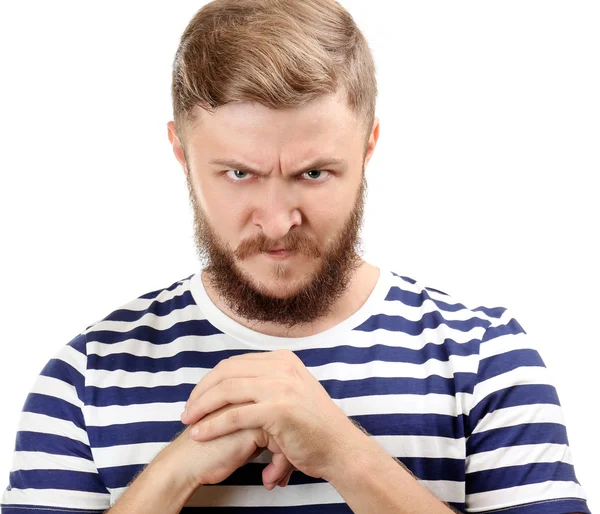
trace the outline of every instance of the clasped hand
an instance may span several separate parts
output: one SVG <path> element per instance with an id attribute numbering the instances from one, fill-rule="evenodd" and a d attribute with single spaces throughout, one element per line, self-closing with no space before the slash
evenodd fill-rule
<path id="1" fill-rule="evenodd" d="M 290 350 L 278 350 L 270 352 L 251 353 L 231 357 L 222 361 L 204 376 L 192 391 L 181 419 L 184 424 L 195 424 L 205 416 L 227 405 L 246 404 L 228 410 L 202 423 L 198 423 L 189 433 L 195 441 L 209 441 L 243 429 L 262 428 L 294 467 L 309 476 L 329 480 L 339 466 L 339 457 L 346 455 L 351 438 L 358 430 L 347 416 L 332 400 L 320 383 L 306 368 L 301 360 Z"/>

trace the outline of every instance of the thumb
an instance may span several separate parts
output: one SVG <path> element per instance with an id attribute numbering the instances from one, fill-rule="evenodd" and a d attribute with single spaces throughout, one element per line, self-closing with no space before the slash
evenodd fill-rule
<path id="1" fill-rule="evenodd" d="M 277 484 L 279 482 L 287 476 L 293 468 L 292 464 L 288 460 L 286 456 L 282 453 L 274 453 L 271 462 L 264 469 L 262 473 L 263 483 L 265 487 L 269 490 L 273 489 Z"/>

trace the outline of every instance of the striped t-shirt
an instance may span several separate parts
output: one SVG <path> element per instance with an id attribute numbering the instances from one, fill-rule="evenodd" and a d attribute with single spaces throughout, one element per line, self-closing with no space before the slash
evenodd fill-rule
<path id="1" fill-rule="evenodd" d="M 129 302 L 87 328 L 59 350 L 41 372 L 27 398 L 20 418 L 9 485 L 2 497 L 2 514 L 100 513 L 114 505 L 139 471 L 185 427 L 179 417 L 194 385 L 221 360 L 237 354 L 286 348 L 292 350 L 324 387 L 334 402 L 352 419 L 358 422 L 381 447 L 408 467 L 421 484 L 445 502 L 463 512 L 518 514 L 589 513 L 585 493 L 576 477 L 559 400 L 542 358 L 521 326 L 505 308 L 469 308 L 447 294 L 384 269 L 374 289 L 362 307 L 339 325 L 311 337 L 287 338 L 263 335 L 234 321 L 217 308 L 208 297 L 198 273 Z M 330 483 L 295 471 L 287 487 L 265 490 L 260 473 L 272 456 L 267 450 L 219 484 L 201 487 L 192 495 L 182 512 L 263 513 L 343 513 L 352 512 Z"/>

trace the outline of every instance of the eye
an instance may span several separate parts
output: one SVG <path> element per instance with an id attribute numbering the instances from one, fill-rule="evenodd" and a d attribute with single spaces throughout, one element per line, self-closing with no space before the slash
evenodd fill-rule
<path id="1" fill-rule="evenodd" d="M 225 172 L 233 181 L 237 181 L 239 182 L 247 180 L 247 179 L 250 175 L 249 173 L 241 171 L 242 170 L 229 170 Z"/>
<path id="2" fill-rule="evenodd" d="M 309 182 L 310 181 L 316 181 L 314 182 L 320 181 L 324 181 L 322 180 L 316 180 L 320 178 L 321 178 L 322 174 L 328 174 L 326 175 L 327 177 L 330 172 L 323 170 L 314 170 L 307 172 L 303 173 L 303 175 L 310 176 Z"/>

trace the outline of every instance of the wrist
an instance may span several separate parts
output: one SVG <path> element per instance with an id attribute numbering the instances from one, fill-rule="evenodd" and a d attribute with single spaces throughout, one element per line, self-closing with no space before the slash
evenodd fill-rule
<path id="1" fill-rule="evenodd" d="M 351 476 L 356 475 L 362 470 L 368 467 L 371 459 L 376 455 L 383 450 L 369 435 L 360 425 L 356 424 L 353 420 L 349 419 L 352 425 L 349 431 L 344 435 L 342 443 L 337 449 L 323 478 L 330 483 L 333 487 L 337 489 L 336 484 L 340 485 Z"/>
<path id="2" fill-rule="evenodd" d="M 148 465 L 149 471 L 156 474 L 164 479 L 164 483 L 168 485 L 169 490 L 187 498 L 192 495 L 195 490 L 202 485 L 200 478 L 184 472 L 187 468 L 183 462 L 179 462 L 176 458 L 177 454 L 169 451 L 169 446 L 167 446 Z"/>

